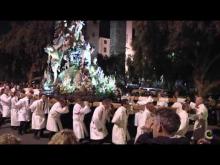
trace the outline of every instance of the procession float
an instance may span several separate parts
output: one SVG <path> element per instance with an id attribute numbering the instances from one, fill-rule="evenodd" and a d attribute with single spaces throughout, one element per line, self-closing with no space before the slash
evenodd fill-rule
<path id="1" fill-rule="evenodd" d="M 116 88 L 115 78 L 112 76 L 106 76 L 103 71 L 101 67 L 99 67 L 97 63 L 97 58 L 93 54 L 95 48 L 88 42 L 84 40 L 84 36 L 82 30 L 85 25 L 83 21 L 67 21 L 55 21 L 55 29 L 54 38 L 52 44 L 48 44 L 44 49 L 48 56 L 47 66 L 44 72 L 43 85 L 43 89 L 46 94 L 51 94 L 64 95 L 68 97 L 86 97 L 87 100 L 98 100 L 104 97 L 114 97 L 114 92 Z"/>

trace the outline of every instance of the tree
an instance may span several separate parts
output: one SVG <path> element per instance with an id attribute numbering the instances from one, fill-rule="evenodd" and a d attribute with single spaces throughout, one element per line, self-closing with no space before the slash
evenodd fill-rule
<path id="1" fill-rule="evenodd" d="M 123 54 L 119 54 L 113 55 L 115 54 L 110 55 L 110 57 L 103 57 L 103 55 L 99 54 L 98 55 L 98 63 L 99 65 L 103 70 L 106 75 L 114 75 L 116 79 L 116 81 L 122 83 L 122 81 L 125 81 L 125 53 L 121 53 Z"/>
<path id="2" fill-rule="evenodd" d="M 11 73 L 10 77 L 16 79 L 21 79 L 31 81 L 33 77 L 33 72 L 42 72 L 43 75 L 43 67 L 46 63 L 47 57 L 44 52 L 44 48 L 51 40 L 53 32 L 53 22 L 49 21 L 29 21 L 27 22 L 11 22 L 11 30 L 3 36 L 2 35 L 0 48 L 2 52 L 1 56 L 9 59 L 6 64 L 7 64 L 8 68 L 4 70 L 7 74 Z"/>
<path id="3" fill-rule="evenodd" d="M 206 96 L 210 90 L 220 85 L 220 81 L 216 74 L 213 74 L 213 70 L 218 70 L 220 69 L 219 65 L 215 65 L 220 59 L 220 50 L 219 46 L 220 42 L 220 21 L 176 21 L 172 22 L 169 22 L 169 28 L 170 32 L 169 39 L 167 50 L 175 52 L 178 58 L 182 60 L 176 63 L 181 66 L 188 67 L 192 69 L 191 76 L 198 91 L 198 94 L 202 96 Z"/>
<path id="4" fill-rule="evenodd" d="M 220 58 L 220 21 L 143 21 L 138 21 L 135 23 L 136 31 L 136 37 L 133 43 L 133 45 L 135 52 L 134 60 L 135 72 L 140 77 L 151 77 L 155 74 L 158 80 L 160 75 L 164 75 L 165 79 L 172 83 L 179 77 L 188 81 L 193 81 L 198 91 L 198 94 L 205 97 L 211 89 L 220 85 L 219 77 L 215 76 L 219 73 L 220 66 L 216 64 Z"/>
<path id="5" fill-rule="evenodd" d="M 159 79 L 163 74 L 166 79 L 170 79 L 173 77 L 170 77 L 170 72 L 172 72 L 171 66 L 171 62 L 166 55 L 169 53 L 165 50 L 167 43 L 168 35 L 167 22 L 163 21 L 136 21 L 134 25 L 135 25 L 136 34 L 132 44 L 135 52 L 133 65 L 135 70 L 135 75 L 138 75 L 139 78 L 151 79 L 155 77 L 157 79 Z"/>

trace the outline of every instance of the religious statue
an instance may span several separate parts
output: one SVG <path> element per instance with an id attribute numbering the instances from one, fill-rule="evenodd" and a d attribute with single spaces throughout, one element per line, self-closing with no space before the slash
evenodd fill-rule
<path id="1" fill-rule="evenodd" d="M 76 21 L 75 34 L 74 34 L 76 41 L 78 41 L 79 37 L 82 32 L 81 33 L 82 28 L 84 25 L 83 21 Z"/>
<path id="2" fill-rule="evenodd" d="M 49 59 L 48 63 L 50 63 L 53 73 L 53 84 L 55 84 L 57 79 L 59 69 L 60 69 L 59 66 L 60 68 L 62 56 L 60 52 L 56 51 L 51 47 L 47 47 L 46 49 L 45 47 L 45 52 L 47 52 L 49 56 L 48 55 Z"/>
<path id="3" fill-rule="evenodd" d="M 85 51 L 84 49 L 81 56 L 82 56 L 82 65 L 81 63 L 82 68 L 86 63 L 86 67 L 90 67 L 91 65 L 91 58 L 90 49 L 91 47 L 89 43 L 87 43 L 85 47 Z"/>
<path id="4" fill-rule="evenodd" d="M 64 55 L 63 59 L 65 60 L 64 68 L 65 70 L 69 68 L 70 66 L 69 60 L 67 56 L 68 55 Z"/>
<path id="5" fill-rule="evenodd" d="M 46 82 L 44 82 L 44 89 L 46 90 L 50 89 L 50 93 L 51 92 L 57 91 L 59 87 L 61 93 L 71 93 L 77 90 L 84 92 L 85 91 L 90 91 L 94 89 L 96 93 L 103 93 L 113 91 L 115 83 L 115 79 L 109 76 L 105 76 L 103 71 L 97 64 L 97 58 L 92 59 L 92 55 L 95 49 L 89 43 L 85 41 L 82 31 L 83 26 L 85 25 L 83 21 L 65 21 L 56 21 L 55 26 L 55 31 L 53 40 L 52 45 L 48 45 L 45 49 L 45 51 L 48 55 L 47 68 L 45 75 Z"/>

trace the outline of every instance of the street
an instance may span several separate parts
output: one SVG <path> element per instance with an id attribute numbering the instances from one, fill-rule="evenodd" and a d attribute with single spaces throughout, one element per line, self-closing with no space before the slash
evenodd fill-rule
<path id="1" fill-rule="evenodd" d="M 45 131 L 45 139 L 44 137 L 40 139 L 36 139 L 32 136 L 35 134 L 31 133 L 25 134 L 21 136 L 22 135 L 19 135 L 17 130 L 15 130 L 11 129 L 10 124 L 11 123 L 7 123 L 3 125 L 2 125 L 0 129 L 0 135 L 2 135 L 4 133 L 11 133 L 20 138 L 21 140 L 21 144 L 47 144 L 49 140 L 47 136 L 47 131 Z"/>
<path id="2" fill-rule="evenodd" d="M 19 135 L 18 136 L 18 131 L 16 130 L 11 129 L 10 124 L 11 123 L 7 123 L 3 125 L 2 125 L 0 129 L 0 135 L 4 134 L 5 133 L 11 133 L 17 136 L 21 139 L 21 144 L 47 144 L 49 142 L 48 135 L 48 131 L 44 131 L 44 137 L 39 139 L 35 139 L 33 136 L 33 133 L 30 132 L 30 133 L 22 135 L 23 136 Z M 220 137 L 220 127 L 215 126 L 211 125 L 210 126 L 209 124 L 208 129 L 212 129 L 214 134 L 219 137 Z M 192 135 L 193 124 L 192 126 L 191 124 L 188 132 L 186 136 L 189 137 Z"/>

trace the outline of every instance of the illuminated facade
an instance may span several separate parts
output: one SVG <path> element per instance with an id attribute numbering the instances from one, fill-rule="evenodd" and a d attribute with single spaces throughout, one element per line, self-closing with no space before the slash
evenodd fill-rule
<path id="1" fill-rule="evenodd" d="M 100 37 L 99 40 L 99 44 L 97 45 L 99 45 L 98 49 L 98 53 L 101 54 L 106 57 L 106 56 L 109 57 L 110 57 L 110 39 L 108 38 Z"/>
<path id="2" fill-rule="evenodd" d="M 127 21 L 126 24 L 126 44 L 125 59 L 125 73 L 129 72 L 128 71 L 128 67 L 127 62 L 129 57 L 132 61 L 133 59 L 134 53 L 132 45 L 132 41 L 135 35 L 135 30 L 133 26 L 133 21 Z"/>

